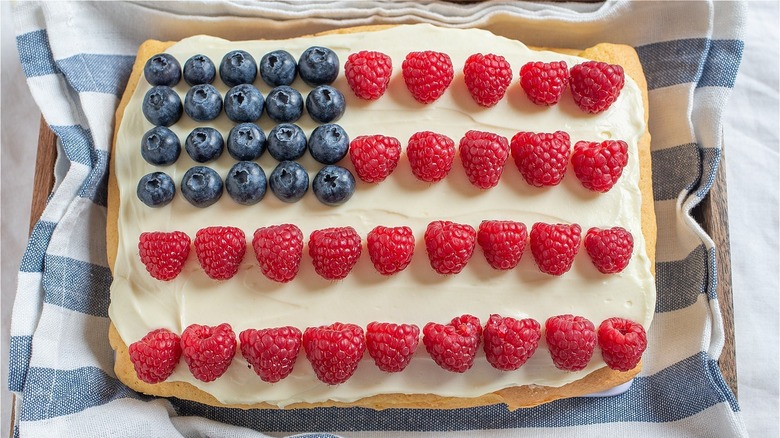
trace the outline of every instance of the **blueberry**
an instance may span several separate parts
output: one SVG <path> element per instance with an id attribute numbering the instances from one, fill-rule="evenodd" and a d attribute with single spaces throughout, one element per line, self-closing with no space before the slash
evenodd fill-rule
<path id="1" fill-rule="evenodd" d="M 335 88 L 328 85 L 320 85 L 312 90 L 308 95 L 306 99 L 306 108 L 311 118 L 320 123 L 327 123 L 337 121 L 344 113 L 346 105 L 344 95 Z"/>
<path id="2" fill-rule="evenodd" d="M 166 166 L 175 162 L 180 155 L 181 149 L 180 141 L 177 135 L 167 127 L 161 126 L 156 126 L 144 134 L 141 143 L 141 154 L 145 161 L 153 165 L 162 166 Z"/>
<path id="3" fill-rule="evenodd" d="M 298 67 L 300 76 L 303 81 L 310 86 L 314 87 L 320 85 L 332 83 L 338 75 L 339 69 L 339 60 L 336 54 L 331 50 L 324 47 L 315 46 L 309 48 L 302 53 L 298 62 Z"/>
<path id="4" fill-rule="evenodd" d="M 280 200 L 290 203 L 295 202 L 302 198 L 309 188 L 309 178 L 307 173 L 303 167 L 298 163 L 293 161 L 281 161 L 272 172 L 269 179 L 269 185 L 271 190 Z"/>
<path id="5" fill-rule="evenodd" d="M 220 64 L 219 71 L 222 81 L 227 85 L 231 87 L 240 84 L 250 84 L 254 82 L 257 74 L 257 66 L 255 60 L 248 52 L 241 50 L 236 50 L 228 53 L 224 56 Z"/>
<path id="6" fill-rule="evenodd" d="M 214 119 L 220 114 L 223 104 L 222 97 L 218 90 L 213 85 L 207 84 L 202 84 L 191 87 L 186 94 L 184 104 L 184 110 L 193 120 L 200 121 L 209 121 Z"/>
<path id="7" fill-rule="evenodd" d="M 334 164 L 344 158 L 348 152 L 349 146 L 349 139 L 345 131 L 340 125 L 334 124 L 324 124 L 319 126 L 313 130 L 308 140 L 308 146 L 310 153 L 314 159 L 323 164 Z"/>
<path id="8" fill-rule="evenodd" d="M 302 96 L 298 91 L 291 87 L 285 85 L 273 88 L 269 93 L 266 99 L 265 108 L 269 116 L 274 122 L 281 123 L 285 123 L 294 122 L 300 118 L 302 114 L 304 106 Z"/>
<path id="9" fill-rule="evenodd" d="M 223 182 L 217 172 L 210 168 L 205 166 L 196 166 L 191 168 L 184 174 L 181 184 L 181 191 L 183 196 L 195 207 L 204 208 L 213 204 L 221 198 L 223 191 Z"/>
<path id="10" fill-rule="evenodd" d="M 258 164 L 250 161 L 238 161 L 229 171 L 225 181 L 225 186 L 228 193 L 233 200 L 242 205 L 252 205 L 260 201 L 264 196 L 266 192 L 267 180 L 264 172 Z"/>
<path id="11" fill-rule="evenodd" d="M 264 55 L 261 59 L 258 68 L 262 79 L 270 86 L 274 87 L 282 85 L 290 85 L 294 80 L 297 73 L 297 67 L 296 62 L 293 57 L 289 52 L 282 50 L 277 50 Z"/>
<path id="12" fill-rule="evenodd" d="M 260 127 L 253 123 L 242 123 L 233 127 L 228 134 L 227 143 L 227 149 L 230 156 L 239 161 L 251 161 L 260 157 L 266 149 L 266 136 Z"/>
<path id="13" fill-rule="evenodd" d="M 200 53 L 189 58 L 185 63 L 183 71 L 183 75 L 186 82 L 191 86 L 203 84 L 211 84 L 214 80 L 216 76 L 216 68 L 212 60 L 208 57 Z"/>
<path id="14" fill-rule="evenodd" d="M 260 118 L 263 112 L 264 104 L 264 99 L 260 91 L 252 85 L 248 84 L 241 84 L 235 86 L 228 91 L 225 96 L 224 107 L 227 117 L 231 120 L 238 123 L 247 122 L 253 122 Z"/>
<path id="15" fill-rule="evenodd" d="M 306 150 L 307 146 L 305 134 L 300 127 L 294 124 L 284 123 L 275 126 L 269 133 L 267 143 L 267 147 L 270 154 L 278 161 L 295 160 L 302 157 Z"/>
<path id="16" fill-rule="evenodd" d="M 151 123 L 157 126 L 171 126 L 179 120 L 183 111 L 181 99 L 173 89 L 167 86 L 159 85 L 152 87 L 146 94 L 142 106 L 142 111 L 147 120 Z"/>
<path id="17" fill-rule="evenodd" d="M 142 177 L 139 182 L 137 188 L 137 196 L 143 203 L 150 207 L 161 207 L 170 203 L 174 196 L 175 190 L 175 186 L 171 177 L 165 173 L 161 172 L 153 172 Z"/>
<path id="18" fill-rule="evenodd" d="M 355 179 L 351 172 L 347 169 L 336 165 L 327 165 L 320 170 L 315 176 L 312 183 L 312 188 L 315 195 L 320 202 L 330 206 L 334 206 L 342 204 L 351 198 L 355 190 Z"/>
<path id="19" fill-rule="evenodd" d="M 160 85 L 169 86 L 174 86 L 181 80 L 181 68 L 179 63 L 172 55 L 165 53 L 160 53 L 148 59 L 144 67 L 144 75 L 148 83 L 154 86 Z"/>
<path id="20" fill-rule="evenodd" d="M 192 130 L 185 141 L 185 148 L 189 156 L 196 162 L 203 163 L 217 159 L 222 154 L 224 147 L 224 141 L 220 132 L 214 128 L 208 127 L 198 127 Z"/>

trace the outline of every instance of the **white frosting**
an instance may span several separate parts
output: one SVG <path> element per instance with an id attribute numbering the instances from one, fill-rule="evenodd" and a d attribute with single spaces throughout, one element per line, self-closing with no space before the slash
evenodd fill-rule
<path id="1" fill-rule="evenodd" d="M 116 143 L 116 175 L 120 190 L 119 242 L 111 294 L 110 317 L 127 345 L 160 326 L 180 334 L 190 323 L 211 324 L 229 322 L 235 330 L 290 325 L 302 328 L 340 321 L 365 325 L 374 320 L 411 323 L 445 322 L 466 312 L 477 316 L 484 324 L 491 313 L 517 317 L 533 317 L 542 323 L 552 315 L 571 313 L 587 317 L 597 325 L 609 316 L 625 317 L 649 326 L 654 310 L 655 290 L 640 224 L 641 209 L 637 142 L 644 130 L 641 91 L 629 77 L 615 105 L 600 115 L 585 114 L 575 106 L 568 90 L 558 105 L 547 108 L 529 103 L 517 80 L 520 67 L 530 60 L 564 60 L 571 66 L 583 59 L 527 49 L 523 44 L 479 30 L 448 30 L 425 25 L 395 27 L 382 31 L 274 41 L 233 42 L 202 36 L 185 39 L 167 50 L 183 63 L 192 55 L 203 52 L 218 64 L 226 51 L 239 48 L 250 52 L 258 60 L 269 51 L 283 48 L 297 58 L 308 46 L 320 45 L 334 49 L 342 63 L 341 72 L 334 84 L 347 98 L 346 113 L 339 122 L 350 136 L 381 134 L 397 137 L 404 147 L 411 134 L 424 129 L 446 134 L 456 142 L 470 129 L 492 131 L 510 138 L 518 131 L 550 132 L 561 129 L 569 133 L 573 144 L 579 140 L 623 139 L 629 146 L 629 161 L 618 184 L 605 195 L 585 190 L 569 168 L 561 185 L 540 190 L 524 182 L 510 157 L 498 186 L 485 192 L 469 184 L 458 158 L 446 179 L 433 185 L 415 180 L 404 156 L 388 180 L 374 185 L 359 182 L 354 196 L 339 208 L 321 205 L 310 190 L 299 203 L 284 204 L 270 192 L 255 206 L 240 206 L 226 194 L 213 206 L 201 210 L 192 206 L 178 193 L 170 205 L 156 209 L 145 207 L 134 194 L 140 176 L 159 169 L 169 174 L 178 186 L 185 171 L 196 163 L 184 152 L 174 165 L 156 169 L 140 157 L 140 136 L 152 126 L 140 112 L 141 100 L 151 86 L 142 79 L 125 111 Z M 375 271 L 365 251 L 352 273 L 344 281 L 326 281 L 315 274 L 305 249 L 299 275 L 289 284 L 277 284 L 263 277 L 250 246 L 240 272 L 228 281 L 213 281 L 203 274 L 193 250 L 181 276 L 167 283 L 150 278 L 138 258 L 137 243 L 140 232 L 182 230 L 192 237 L 204 226 L 229 225 L 243 228 L 249 243 L 256 227 L 289 222 L 299 225 L 306 239 L 315 228 L 352 225 L 363 238 L 376 225 L 412 227 L 418 244 L 410 267 L 395 276 L 383 277 Z M 597 351 L 587 369 L 574 373 L 555 370 L 543 341 L 535 355 L 518 371 L 504 372 L 491 368 L 480 350 L 473 368 L 462 375 L 441 370 L 428 356 L 422 343 L 406 371 L 393 374 L 380 372 L 366 353 L 354 376 L 342 385 L 330 386 L 318 381 L 302 351 L 292 375 L 276 384 L 263 383 L 238 353 L 226 374 L 210 384 L 193 379 L 183 360 L 169 380 L 190 382 L 225 403 L 253 403 L 263 401 L 282 406 L 295 402 L 350 401 L 381 393 L 431 393 L 446 396 L 476 396 L 507 387 L 526 384 L 561 386 L 606 365 Z M 500 273 L 490 268 L 478 247 L 466 268 L 458 275 L 442 276 L 431 270 L 424 248 L 423 233 L 429 221 L 443 219 L 477 226 L 486 219 L 513 219 L 531 226 L 535 221 L 579 223 L 585 232 L 591 226 L 621 226 L 632 232 L 636 244 L 628 269 L 617 275 L 600 275 L 582 248 L 570 272 L 557 278 L 539 272 L 528 249 L 517 269 Z M 418 50 L 438 50 L 450 55 L 457 74 L 445 95 L 431 105 L 418 104 L 403 84 L 401 65 L 406 53 Z M 510 62 L 515 77 L 505 97 L 493 108 L 482 108 L 472 101 L 463 82 L 462 68 L 466 57 L 476 52 L 501 54 Z M 348 54 L 361 50 L 380 50 L 392 58 L 394 70 L 387 94 L 375 102 L 362 101 L 352 94 L 342 72 Z M 197 123 L 185 116 L 171 128 L 184 140 Z M 226 152 L 216 161 L 208 164 L 224 177 L 234 161 Z M 226 139 L 232 123 L 222 114 L 217 120 L 204 124 L 218 128 Z M 308 154 L 300 160 L 312 177 L 320 167 Z M 258 161 L 268 176 L 276 163 L 267 152 Z M 297 122 L 308 135 L 316 125 L 306 114 Z M 274 124 L 265 114 L 258 123 L 267 133 Z M 293 84 L 305 97 L 310 89 L 299 79 Z M 254 84 L 266 95 L 270 88 L 258 77 Z M 183 97 L 188 87 L 183 80 L 175 89 Z M 217 79 L 214 84 L 224 95 L 228 88 Z M 339 163 L 353 171 L 348 157 Z"/>

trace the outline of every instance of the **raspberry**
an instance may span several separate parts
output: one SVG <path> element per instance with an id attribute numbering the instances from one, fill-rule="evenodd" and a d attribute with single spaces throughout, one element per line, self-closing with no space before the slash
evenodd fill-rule
<path id="1" fill-rule="evenodd" d="M 394 171 L 399 161 L 401 153 L 401 147 L 400 143 L 396 138 L 379 135 L 373 135 L 369 136 L 359 136 L 352 140 L 349 149 L 349 155 L 358 176 L 362 181 L 370 183 L 381 182 Z"/>
<path id="2" fill-rule="evenodd" d="M 381 226 L 377 226 L 367 235 L 367 247 L 371 261 L 378 272 L 383 275 L 390 275 L 403 270 L 409 265 L 413 255 L 415 244 L 415 239 L 413 234 L 411 228 L 405 226 L 392 228 Z"/>
<path id="3" fill-rule="evenodd" d="M 150 332 L 140 340 L 129 345 L 128 351 L 138 378 L 142 381 L 151 384 L 163 382 L 172 374 L 179 361 L 182 352 L 180 343 L 180 339 L 178 335 L 166 329 L 160 328 Z"/>
<path id="4" fill-rule="evenodd" d="M 569 159 L 571 146 L 569 135 L 561 130 L 554 133 L 541 133 L 519 132 L 511 139 L 511 152 L 516 165 L 525 180 L 530 184 L 537 187 L 554 186 L 560 183 L 564 176 Z"/>
<path id="5" fill-rule="evenodd" d="M 503 270 L 507 270 L 512 269 L 517 266 L 522 256 L 526 245 L 527 235 L 527 230 L 525 224 L 519 222 L 509 221 L 484 221 L 480 224 L 477 236 L 477 240 L 488 262 L 494 269 Z"/>
<path id="6" fill-rule="evenodd" d="M 460 139 L 459 152 L 464 169 L 470 182 L 477 187 L 484 189 L 491 188 L 497 185 L 504 169 L 504 165 L 509 155 L 509 144 L 506 138 L 493 133 L 470 130 Z"/>
<path id="7" fill-rule="evenodd" d="M 413 173 L 419 180 L 427 182 L 437 182 L 443 179 L 450 172 L 456 152 L 453 140 L 444 135 L 428 131 L 415 132 L 410 138 L 406 151 Z"/>
<path id="8" fill-rule="evenodd" d="M 366 100 L 375 100 L 382 96 L 385 92 L 389 83 L 392 73 L 392 62 L 390 57 L 383 53 L 375 51 L 361 51 L 349 55 L 344 67 L 346 79 L 353 92 L 360 98 Z"/>
<path id="9" fill-rule="evenodd" d="M 601 323 L 598 329 L 598 344 L 601 349 L 603 358 L 609 368 L 625 372 L 630 370 L 637 366 L 647 346 L 646 332 L 640 324 L 623 318 L 614 317 L 606 320 Z"/>
<path id="10" fill-rule="evenodd" d="M 237 273 L 246 251 L 246 239 L 243 231 L 234 227 L 208 227 L 199 230 L 196 234 L 194 245 L 199 262 L 208 276 L 213 279 L 222 280 L 231 278 Z"/>
<path id="11" fill-rule="evenodd" d="M 427 104 L 434 102 L 444 93 L 452 81 L 454 72 L 451 60 L 447 54 L 433 51 L 424 51 L 422 52 L 409 52 L 402 64 L 402 74 L 407 87 L 415 99 L 420 103 Z"/>
<path id="12" fill-rule="evenodd" d="M 363 329 L 355 324 L 346 324 L 337 322 L 328 326 L 310 327 L 305 330 L 303 336 L 303 345 L 307 356 L 319 380 L 330 385 L 334 385 L 345 382 L 353 375 L 364 353 L 366 346 Z"/>
<path id="13" fill-rule="evenodd" d="M 360 237 L 352 227 L 335 227 L 312 231 L 308 245 L 310 255 L 316 272 L 325 279 L 336 280 L 345 278 L 350 272 L 359 259 L 362 249 Z"/>
<path id="14" fill-rule="evenodd" d="M 580 246 L 581 236 L 581 227 L 576 224 L 567 225 L 563 224 L 555 224 L 535 223 L 532 227 L 530 234 L 530 242 L 532 254 L 541 271 L 551 275 L 561 275 L 569 271 Z"/>
<path id="15" fill-rule="evenodd" d="M 476 232 L 470 225 L 453 223 L 449 221 L 434 221 L 429 224 L 424 235 L 426 249 L 431 266 L 435 271 L 441 274 L 457 274 L 463 269 L 472 256 L 475 248 Z"/>
<path id="16" fill-rule="evenodd" d="M 149 273 L 153 278 L 166 281 L 174 279 L 181 271 L 189 254 L 191 240 L 186 234 L 180 231 L 175 231 L 171 232 L 145 232 L 140 235 L 138 246 L 140 258 Z"/>
<path id="17" fill-rule="evenodd" d="M 553 362 L 557 368 L 567 371 L 579 371 L 586 367 L 592 357 L 596 341 L 596 333 L 592 322 L 583 317 L 566 314 L 552 317 L 547 320 L 545 326 L 545 337 Z"/>
<path id="18" fill-rule="evenodd" d="M 475 102 L 482 106 L 487 107 L 493 106 L 501 100 L 512 80 L 512 73 L 510 64 L 503 56 L 492 54 L 485 55 L 478 53 L 470 56 L 466 61 L 463 69 L 465 82 L 468 90 Z"/>
<path id="19" fill-rule="evenodd" d="M 584 246 L 593 263 L 600 272 L 608 274 L 621 272 L 628 265 L 633 249 L 633 235 L 622 227 L 615 227 L 606 229 L 593 228 L 589 229 L 584 240 Z"/>
<path id="20" fill-rule="evenodd" d="M 466 314 L 455 318 L 447 325 L 430 322 L 423 327 L 423 342 L 427 351 L 436 363 L 445 370 L 459 373 L 463 373 L 472 367 L 476 353 L 481 341 L 482 328 L 479 319 L 474 316 Z"/>
<path id="21" fill-rule="evenodd" d="M 547 63 L 537 61 L 527 63 L 521 67 L 520 74 L 520 82 L 521 86 L 530 100 L 535 104 L 549 106 L 557 103 L 568 85 L 570 76 L 566 62 L 562 61 Z"/>
<path id="22" fill-rule="evenodd" d="M 607 140 L 600 143 L 594 142 L 579 141 L 575 144 L 571 158 L 572 166 L 576 176 L 587 189 L 599 192 L 606 192 L 610 190 L 621 176 L 622 172 L 628 161 L 628 146 L 623 140 Z"/>
<path id="23" fill-rule="evenodd" d="M 284 283 L 291 281 L 297 274 L 302 256 L 303 246 L 303 234 L 297 226 L 292 224 L 284 224 L 258 228 L 254 233 L 252 245 L 262 273 L 268 278 L 274 281 Z"/>
<path id="24" fill-rule="evenodd" d="M 488 361 L 494 368 L 505 371 L 516 370 L 525 363 L 536 351 L 541 334 L 540 325 L 536 320 L 529 318 L 520 320 L 510 317 L 502 317 L 496 314 L 492 314 L 484 329 L 484 350 Z"/>
<path id="25" fill-rule="evenodd" d="M 286 378 L 292 371 L 301 346 L 302 335 L 300 330 L 291 326 L 270 328 L 260 330 L 250 329 L 244 330 L 239 334 L 241 354 L 249 363 L 260 378 L 265 382 L 274 383 Z"/>
<path id="26" fill-rule="evenodd" d="M 610 107 L 618 97 L 624 85 L 624 72 L 622 66 L 594 61 L 589 61 L 575 65 L 570 72 L 570 86 L 575 103 L 584 111 L 590 113 L 601 113 Z"/>
<path id="27" fill-rule="evenodd" d="M 379 369 L 386 372 L 399 372 L 404 370 L 409 363 L 418 345 L 420 332 L 419 327 L 413 324 L 400 324 L 372 322 L 367 325 L 366 336 L 366 342 L 368 353 L 374 360 Z"/>
<path id="28" fill-rule="evenodd" d="M 236 337 L 230 325 L 225 322 L 215 327 L 193 324 L 187 327 L 181 335 L 181 344 L 185 361 L 194 377 L 204 382 L 213 381 L 225 373 L 231 363 L 236 351 Z"/>

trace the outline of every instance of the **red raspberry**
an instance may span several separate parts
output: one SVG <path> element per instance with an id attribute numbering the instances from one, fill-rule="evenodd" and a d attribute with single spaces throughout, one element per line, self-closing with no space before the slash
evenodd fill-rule
<path id="1" fill-rule="evenodd" d="M 446 91 L 454 76 L 454 72 L 451 60 L 447 54 L 433 51 L 423 51 L 421 52 L 409 52 L 402 64 L 402 74 L 407 87 L 415 99 L 420 103 L 427 104 L 434 102 Z"/>
<path id="2" fill-rule="evenodd" d="M 607 229 L 600 229 L 595 227 L 588 230 L 584 242 L 584 246 L 593 263 L 600 272 L 607 274 L 617 273 L 622 271 L 628 265 L 633 249 L 633 235 L 622 227 L 615 227 Z"/>
<path id="3" fill-rule="evenodd" d="M 527 235 L 527 230 L 525 224 L 519 222 L 509 221 L 484 221 L 480 224 L 477 236 L 477 240 L 485 255 L 488 262 L 494 269 L 503 270 L 507 270 L 512 269 L 517 266 L 522 256 L 526 245 Z"/>
<path id="4" fill-rule="evenodd" d="M 167 281 L 173 279 L 180 273 L 189 254 L 191 241 L 189 237 L 184 233 L 180 231 L 175 231 L 171 232 L 145 232 L 140 235 L 138 246 L 141 261 L 145 266 L 150 275 L 155 279 Z"/>
<path id="5" fill-rule="evenodd" d="M 554 186 L 560 183 L 564 176 L 571 152 L 570 138 L 566 132 L 558 131 L 554 133 L 542 133 L 520 132 L 511 139 L 511 152 L 516 165 L 525 180 L 530 184 L 537 187 Z"/>
<path id="6" fill-rule="evenodd" d="M 307 357 L 320 381 L 332 385 L 343 383 L 353 375 L 364 353 L 366 346 L 363 329 L 355 324 L 334 323 L 328 326 L 312 327 L 305 329 L 303 336 L 303 344 Z"/>
<path id="7" fill-rule="evenodd" d="M 497 185 L 504 169 L 504 165 L 509 155 L 509 144 L 506 138 L 493 133 L 470 130 L 460 139 L 459 152 L 464 169 L 469 180 L 474 185 L 483 189 L 491 188 Z"/>
<path id="8" fill-rule="evenodd" d="M 198 231 L 194 242 L 196 254 L 201 265 L 208 276 L 213 279 L 222 280 L 231 278 L 237 273 L 246 251 L 246 239 L 243 231 L 234 227 L 218 227 L 203 228 Z"/>
<path id="9" fill-rule="evenodd" d="M 489 107 L 493 106 L 500 101 L 503 97 L 512 80 L 512 73 L 510 64 L 503 56 L 492 54 L 485 55 L 478 53 L 470 56 L 466 61 L 463 69 L 465 82 L 468 90 L 474 100 L 480 105 L 485 107 Z"/>
<path id="10" fill-rule="evenodd" d="M 262 273 L 268 278 L 274 281 L 284 283 L 291 281 L 297 274 L 302 256 L 303 246 L 303 234 L 297 226 L 292 224 L 284 224 L 258 228 L 254 233 L 252 245 Z"/>
<path id="11" fill-rule="evenodd" d="M 520 74 L 520 80 L 521 86 L 530 100 L 535 104 L 549 106 L 557 103 L 568 85 L 570 76 L 566 62 L 562 61 L 547 63 L 537 61 L 527 63 L 521 67 Z"/>
<path id="12" fill-rule="evenodd" d="M 545 326 L 545 339 L 553 361 L 557 368 L 567 371 L 579 371 L 587 366 L 592 356 L 596 342 L 596 332 L 592 322 L 583 317 L 566 314 L 552 317 L 547 320 Z"/>
<path id="13" fill-rule="evenodd" d="M 129 356 L 138 377 L 141 381 L 151 384 L 163 382 L 172 374 L 179 361 L 181 354 L 180 336 L 166 329 L 160 328 L 150 332 L 140 340 L 133 343 L 128 347 Z"/>
<path id="14" fill-rule="evenodd" d="M 622 172 L 628 161 L 628 146 L 623 140 L 607 140 L 600 143 L 594 142 L 579 141 L 575 144 L 571 158 L 572 166 L 576 176 L 587 189 L 599 192 L 606 192 L 610 190 L 621 176 Z"/>
<path id="15" fill-rule="evenodd" d="M 449 221 L 434 221 L 429 224 L 424 235 L 426 249 L 432 269 L 441 274 L 457 274 L 464 268 L 472 256 L 475 248 L 476 232 L 470 225 L 453 223 Z"/>
<path id="16" fill-rule="evenodd" d="M 351 141 L 349 151 L 350 158 L 358 176 L 362 181 L 370 183 L 380 182 L 387 178 L 395 169 L 399 161 L 401 153 L 401 147 L 400 143 L 396 138 L 379 135 L 373 135 L 369 136 L 361 136 L 357 137 Z"/>
<path id="17" fill-rule="evenodd" d="M 241 354 L 253 368 L 257 375 L 265 382 L 274 383 L 286 378 L 292 371 L 301 346 L 302 335 L 300 330 L 291 326 L 271 328 L 258 330 L 254 329 L 246 329 L 239 334 Z"/>
<path id="18" fill-rule="evenodd" d="M 420 332 L 419 327 L 413 324 L 400 324 L 372 322 L 367 325 L 366 338 L 367 349 L 379 369 L 386 372 L 399 372 L 404 370 L 409 363 L 418 345 Z"/>
<path id="19" fill-rule="evenodd" d="M 459 373 L 463 373 L 472 367 L 476 353 L 481 341 L 482 328 L 479 319 L 474 316 L 466 314 L 455 318 L 447 325 L 430 322 L 423 327 L 423 342 L 427 351 L 436 363 L 445 370 Z"/>
<path id="20" fill-rule="evenodd" d="M 181 335 L 181 344 L 185 361 L 194 377 L 204 382 L 214 381 L 226 372 L 236 352 L 236 337 L 230 325 L 225 322 L 215 327 L 193 324 L 187 327 Z"/>
<path id="21" fill-rule="evenodd" d="M 350 272 L 359 259 L 362 251 L 361 239 L 353 227 L 335 227 L 312 231 L 308 245 L 310 255 L 316 272 L 325 279 L 336 280 L 345 278 Z"/>
<path id="22" fill-rule="evenodd" d="M 584 111 L 590 113 L 601 113 L 610 107 L 618 97 L 624 85 L 625 78 L 623 68 L 618 65 L 612 65 L 604 62 L 589 61 L 576 65 L 571 70 L 570 86 L 575 103 Z"/>
<path id="23" fill-rule="evenodd" d="M 443 179 L 450 171 L 453 163 L 456 151 L 453 140 L 444 135 L 428 131 L 422 131 L 413 134 L 409 140 L 406 152 L 413 173 L 419 180 L 427 182 L 437 182 Z"/>
<path id="24" fill-rule="evenodd" d="M 530 242 L 532 254 L 541 271 L 551 275 L 561 275 L 567 272 L 571 268 L 574 259 L 579 249 L 581 238 L 581 227 L 576 224 L 567 225 L 563 224 L 555 224 L 535 223 L 530 233 Z"/>
<path id="25" fill-rule="evenodd" d="M 505 371 L 516 370 L 525 363 L 536 351 L 541 334 L 540 325 L 536 320 L 529 318 L 520 320 L 510 317 L 503 317 L 493 313 L 487 323 L 484 330 L 484 350 L 488 361 L 494 368 Z"/>
<path id="26" fill-rule="evenodd" d="M 371 261 L 378 272 L 383 275 L 390 275 L 403 270 L 408 266 L 412 258 L 415 246 L 415 239 L 413 234 L 411 228 L 405 226 L 401 227 L 392 227 L 377 226 L 367 235 L 367 247 Z"/>
<path id="27" fill-rule="evenodd" d="M 625 372 L 630 370 L 637 366 L 647 346 L 647 342 L 646 333 L 642 325 L 626 319 L 614 317 L 606 320 L 601 323 L 598 329 L 598 344 L 601 349 L 603 358 L 609 368 Z"/>
<path id="28" fill-rule="evenodd" d="M 360 98 L 366 100 L 375 100 L 382 96 L 385 92 L 389 83 L 392 73 L 392 62 L 390 57 L 383 53 L 375 51 L 362 51 L 350 54 L 344 66 L 346 79 L 353 92 Z"/>

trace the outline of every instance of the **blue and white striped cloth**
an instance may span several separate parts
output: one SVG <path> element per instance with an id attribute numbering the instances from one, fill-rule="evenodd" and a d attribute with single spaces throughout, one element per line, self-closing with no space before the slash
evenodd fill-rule
<path id="1" fill-rule="evenodd" d="M 734 83 L 743 50 L 742 34 L 746 10 L 745 4 L 714 1 L 577 4 L 540 4 L 485 2 L 473 4 L 390 2 L 308 2 L 302 3 L 151 3 L 21 2 L 14 6 L 18 50 L 29 87 L 49 126 L 59 137 L 55 189 L 41 218 L 35 226 L 21 266 L 11 331 L 9 385 L 17 395 L 15 436 L 242 437 L 313 432 L 305 436 L 387 436 L 426 437 L 448 432 L 458 436 L 653 436 L 747 436 L 736 400 L 724 382 L 716 363 L 724 342 L 723 325 L 716 294 L 715 246 L 689 214 L 708 192 L 721 159 L 721 116 Z M 417 410 L 320 409 L 291 411 L 218 409 L 199 403 L 143 397 L 124 387 L 113 375 L 113 355 L 107 339 L 110 273 L 105 256 L 106 179 L 114 113 L 140 43 L 145 39 L 176 40 L 200 32 L 235 40 L 286 37 L 353 25 L 421 22 L 460 27 L 481 27 L 535 46 L 586 47 L 606 40 L 636 46 L 649 83 L 655 208 L 658 220 L 657 273 L 658 299 L 643 371 L 624 395 L 602 398 L 573 398 L 511 413 L 501 406 L 439 411 Z"/>

